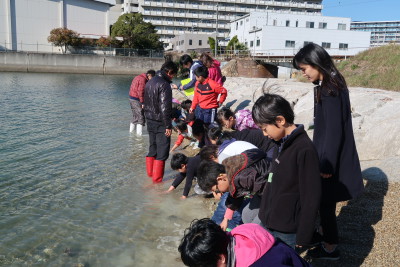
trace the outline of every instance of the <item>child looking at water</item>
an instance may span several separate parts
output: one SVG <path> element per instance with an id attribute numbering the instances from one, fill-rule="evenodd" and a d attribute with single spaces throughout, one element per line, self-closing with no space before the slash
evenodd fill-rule
<path id="1" fill-rule="evenodd" d="M 209 219 L 205 218 L 206 219 L 196 220 L 192 222 L 189 228 L 185 230 L 184 236 L 178 248 L 183 262 L 186 266 L 234 266 L 238 267 L 259 266 L 267 267 L 286 266 L 306 267 L 311 265 L 298 256 L 295 251 L 283 243 L 276 239 L 262 227 L 256 224 L 244 224 L 237 227 L 228 233 L 224 232 L 216 223 Z"/>
<path id="2" fill-rule="evenodd" d="M 271 94 L 264 94 L 255 102 L 252 112 L 254 120 L 266 136 L 280 143 L 277 158 L 272 161 L 269 176 L 262 197 L 259 216 L 262 225 L 272 233 L 275 237 L 279 238 L 293 248 L 297 245 L 310 245 L 314 230 L 321 193 L 321 184 L 318 167 L 318 157 L 315 149 L 303 126 L 294 124 L 294 114 L 289 102 L 279 95 Z"/>
<path id="3" fill-rule="evenodd" d="M 191 143 L 190 145 L 194 145 L 196 141 L 193 136 L 192 133 L 192 127 L 188 124 L 182 121 L 178 121 L 175 126 L 178 132 L 178 137 L 173 147 L 171 148 L 170 153 L 172 152 L 180 146 L 185 138 L 192 142 Z"/>
<path id="4" fill-rule="evenodd" d="M 312 43 L 303 47 L 295 56 L 293 60 L 293 66 L 302 71 L 304 77 L 316 85 L 314 89 L 314 129 L 313 142 L 317 150 L 319 158 L 319 169 L 322 180 L 322 196 L 320 208 L 321 225 L 323 237 L 323 244 L 313 250 L 309 251 L 309 255 L 314 258 L 337 260 L 340 256 L 337 247 L 339 240 L 336 218 L 336 202 L 348 200 L 354 198 L 363 191 L 363 185 L 360 165 L 353 132 L 349 93 L 344 77 L 340 74 L 328 53 L 319 45 Z"/>

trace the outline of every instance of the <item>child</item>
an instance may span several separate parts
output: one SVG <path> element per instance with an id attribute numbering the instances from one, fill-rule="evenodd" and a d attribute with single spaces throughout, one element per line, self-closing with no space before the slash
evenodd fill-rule
<path id="1" fill-rule="evenodd" d="M 197 141 L 193 139 L 192 131 L 192 127 L 186 123 L 182 121 L 178 121 L 175 126 L 177 129 L 179 134 L 177 140 L 172 148 L 171 147 L 170 153 L 172 152 L 180 146 L 185 138 L 191 141 L 192 142 L 191 145 L 195 145 L 193 144 Z"/>
<path id="2" fill-rule="evenodd" d="M 180 119 L 184 121 L 191 121 L 191 119 L 189 115 L 189 111 L 192 104 L 192 101 L 188 99 L 183 101 L 182 100 L 181 107 L 181 114 Z"/>
<path id="3" fill-rule="evenodd" d="M 172 156 L 171 162 L 171 168 L 178 171 L 179 173 L 168 190 L 167 192 L 170 192 L 177 188 L 180 184 L 186 177 L 186 181 L 182 196 L 182 200 L 187 198 L 192 185 L 193 180 L 197 175 L 197 168 L 200 163 L 200 156 L 191 157 L 187 157 L 187 156 L 181 153 L 177 153 Z"/>
<path id="4" fill-rule="evenodd" d="M 255 102 L 252 112 L 254 120 L 262 130 L 265 136 L 280 142 L 277 158 L 271 164 L 270 173 L 262 197 L 259 216 L 262 225 L 275 236 L 294 248 L 296 244 L 301 246 L 311 244 L 321 193 L 321 183 L 318 168 L 318 157 L 315 149 L 303 126 L 294 124 L 294 114 L 289 102 L 279 95 L 271 94 L 264 94 Z"/>
<path id="5" fill-rule="evenodd" d="M 212 58 L 208 53 L 204 52 L 203 52 L 200 57 L 199 59 L 202 64 L 208 68 L 209 76 L 209 78 L 213 80 L 222 86 L 223 86 L 224 82 L 222 74 L 220 67 L 220 62 L 217 60 Z"/>
<path id="6" fill-rule="evenodd" d="M 311 257 L 316 258 L 336 260 L 340 257 L 339 252 L 336 248 L 339 241 L 336 217 L 336 202 L 348 200 L 354 198 L 363 191 L 363 185 L 361 171 L 353 133 L 349 93 L 345 80 L 338 70 L 327 52 L 319 45 L 312 43 L 303 47 L 295 56 L 293 60 L 293 66 L 303 72 L 303 76 L 316 85 L 314 89 L 315 96 L 314 111 L 314 131 L 313 142 L 317 150 L 319 158 L 319 169 L 322 180 L 322 197 L 320 207 L 321 226 L 323 233 L 323 244 L 308 253 Z"/>
<path id="7" fill-rule="evenodd" d="M 295 251 L 283 243 L 276 239 L 262 227 L 256 224 L 244 224 L 237 227 L 228 233 L 224 232 L 216 223 L 208 218 L 193 221 L 188 229 L 187 228 L 178 249 L 181 255 L 181 259 L 186 266 L 234 266 L 238 267 L 257 266 L 269 267 L 284 266 L 292 266 L 305 267 L 312 266 L 295 253 Z"/>
<path id="8" fill-rule="evenodd" d="M 223 230 L 225 230 L 229 221 L 232 217 L 233 212 L 239 209 L 246 197 L 252 198 L 249 203 L 243 210 L 242 215 L 242 221 L 245 223 L 253 222 L 253 220 L 257 220 L 258 209 L 260 200 L 268 174 L 269 163 L 264 152 L 257 148 L 244 151 L 239 155 L 228 157 L 221 164 L 211 161 L 202 161 L 198 170 L 198 185 L 205 191 L 212 191 L 218 193 L 231 192 L 226 202 L 227 209 L 223 220 L 220 225 Z"/>
<path id="9" fill-rule="evenodd" d="M 208 137 L 207 132 L 208 128 L 207 127 L 202 120 L 196 119 L 192 125 L 192 131 L 193 137 L 197 140 L 196 144 L 194 148 L 201 148 L 206 145 L 210 145 L 212 143 L 211 142 Z"/>
<path id="10" fill-rule="evenodd" d="M 221 106 L 227 97 L 227 93 L 226 89 L 214 81 L 208 78 L 208 72 L 207 67 L 201 66 L 194 71 L 195 76 L 197 81 L 196 83 L 194 96 L 190 110 L 190 112 L 193 112 L 199 104 L 199 108 L 195 112 L 196 119 L 204 120 L 202 121 L 207 125 L 213 123 L 215 119 L 216 109 Z M 220 96 L 218 100 L 219 94 Z"/>
<path id="11" fill-rule="evenodd" d="M 217 113 L 217 121 L 220 126 L 225 128 L 228 129 L 232 129 L 236 130 L 241 131 L 245 129 L 259 129 L 259 128 L 254 122 L 252 116 L 251 111 L 246 109 L 237 111 L 238 112 L 234 113 L 228 108 L 226 107 L 222 107 Z"/>

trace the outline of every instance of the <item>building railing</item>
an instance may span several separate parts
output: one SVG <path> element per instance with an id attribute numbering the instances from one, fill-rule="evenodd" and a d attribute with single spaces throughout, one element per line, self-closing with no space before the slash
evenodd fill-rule
<path id="1" fill-rule="evenodd" d="M 164 51 L 160 51 L 149 49 L 142 49 L 120 48 L 109 46 L 110 47 L 87 46 L 82 47 L 67 47 L 65 54 L 78 54 L 91 55 L 114 56 L 144 57 L 157 58 L 164 58 Z M 41 44 L 25 43 L 21 42 L 14 45 L 4 42 L 6 43 L 0 43 L 0 52 L 19 52 L 42 53 L 63 54 L 61 47 L 55 46 L 51 44 Z"/>

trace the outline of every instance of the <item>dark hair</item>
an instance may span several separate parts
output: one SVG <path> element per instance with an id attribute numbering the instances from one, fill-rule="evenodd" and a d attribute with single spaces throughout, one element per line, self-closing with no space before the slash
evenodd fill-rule
<path id="1" fill-rule="evenodd" d="M 177 74 L 178 70 L 178 66 L 172 61 L 168 61 L 166 62 L 162 65 L 160 70 L 166 72 L 167 72 L 171 71 L 173 74 Z"/>
<path id="2" fill-rule="evenodd" d="M 281 96 L 274 94 L 268 94 L 266 93 L 258 98 L 254 105 L 252 109 L 252 115 L 253 119 L 256 124 L 270 124 L 277 125 L 276 120 L 277 116 L 283 116 L 289 124 L 294 124 L 294 113 L 289 103 L 286 99 Z"/>
<path id="3" fill-rule="evenodd" d="M 200 135 L 204 135 L 204 134 L 206 131 L 206 129 L 203 121 L 199 119 L 195 119 L 195 120 L 192 126 L 192 133 L 194 137 L 200 137 Z"/>
<path id="4" fill-rule="evenodd" d="M 184 100 L 181 104 L 181 108 L 184 109 L 190 109 L 191 105 L 192 105 L 192 101 L 188 99 L 186 100 Z"/>
<path id="5" fill-rule="evenodd" d="M 184 235 L 178 248 L 183 262 L 186 266 L 199 266 L 203 267 L 208 266 L 216 266 L 221 254 L 227 256 L 227 248 L 230 242 L 230 238 L 221 228 L 221 227 L 209 218 L 206 218 L 192 221 L 190 227 L 186 229 Z"/>
<path id="6" fill-rule="evenodd" d="M 217 179 L 220 174 L 225 173 L 225 167 L 221 164 L 208 160 L 203 160 L 198 167 L 197 172 L 197 180 L 199 185 L 202 190 L 207 192 L 211 190 L 211 188 L 215 185 L 217 185 Z"/>
<path id="7" fill-rule="evenodd" d="M 181 56 L 180 59 L 180 65 L 187 65 L 185 64 L 189 63 L 193 64 L 193 59 L 187 54 L 185 54 Z"/>
<path id="8" fill-rule="evenodd" d="M 233 113 L 230 109 L 231 108 L 223 107 L 217 113 L 217 117 L 216 119 L 218 123 L 221 127 L 223 126 L 223 122 L 222 119 L 229 120 L 230 117 L 235 117 L 234 111 Z"/>
<path id="9" fill-rule="evenodd" d="M 212 66 L 214 62 L 213 58 L 207 53 L 205 52 L 203 52 L 200 57 L 199 59 L 202 63 L 202 64 L 208 68 L 212 67 Z"/>
<path id="10" fill-rule="evenodd" d="M 151 69 L 146 72 L 147 75 L 152 75 L 150 76 L 154 77 L 156 73 L 155 70 Z"/>
<path id="11" fill-rule="evenodd" d="M 327 87 L 330 94 L 336 94 L 335 90 L 339 90 L 347 88 L 346 82 L 343 76 L 337 69 L 332 59 L 325 49 L 318 45 L 313 43 L 309 43 L 299 50 L 299 51 L 294 57 L 292 62 L 295 69 L 300 69 L 300 64 L 310 65 L 318 70 L 322 74 L 323 78 L 322 83 L 322 87 Z M 318 84 L 318 80 L 313 83 Z"/>
<path id="12" fill-rule="evenodd" d="M 176 127 L 179 131 L 183 132 L 187 130 L 188 129 L 187 124 L 186 122 L 179 120 L 181 121 L 176 122 Z"/>
<path id="13" fill-rule="evenodd" d="M 172 157 L 170 164 L 171 164 L 171 168 L 174 170 L 177 170 L 181 168 L 182 164 L 184 165 L 187 164 L 188 160 L 188 157 L 185 155 L 181 153 L 175 153 Z"/>
<path id="14" fill-rule="evenodd" d="M 195 76 L 199 77 L 202 76 L 204 78 L 208 78 L 208 68 L 205 66 L 201 66 L 197 68 L 194 71 Z"/>
<path id="15" fill-rule="evenodd" d="M 202 148 L 201 149 L 199 153 L 201 160 L 211 160 L 211 157 L 218 158 L 218 145 L 216 145 L 210 144 L 212 145 L 207 145 Z"/>
<path id="16" fill-rule="evenodd" d="M 223 143 L 224 141 L 229 140 L 233 138 L 231 132 L 227 131 L 223 131 L 221 127 L 213 127 L 208 130 L 208 138 L 217 142 L 217 145 L 219 145 Z"/>

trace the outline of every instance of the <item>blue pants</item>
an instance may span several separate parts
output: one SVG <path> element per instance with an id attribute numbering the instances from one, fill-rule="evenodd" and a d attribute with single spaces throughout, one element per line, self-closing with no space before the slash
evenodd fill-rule
<path id="1" fill-rule="evenodd" d="M 225 202 L 229 195 L 229 192 L 227 192 L 222 195 L 217 207 L 211 219 L 211 221 L 212 219 L 215 223 L 220 224 L 224 218 L 225 212 L 227 208 L 225 205 Z M 228 224 L 228 228 L 232 229 L 241 224 L 242 224 L 241 212 L 243 208 L 248 202 L 249 201 L 244 201 L 240 210 L 234 212 L 232 219 L 233 220 L 229 220 Z"/>
<path id="2" fill-rule="evenodd" d="M 207 125 L 212 123 L 215 121 L 216 109 L 216 108 L 207 109 L 203 109 L 198 106 L 197 105 L 195 112 L 196 119 L 200 119 L 201 120 Z"/>

